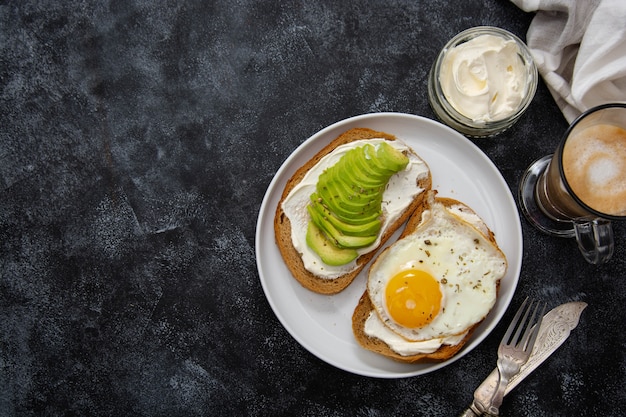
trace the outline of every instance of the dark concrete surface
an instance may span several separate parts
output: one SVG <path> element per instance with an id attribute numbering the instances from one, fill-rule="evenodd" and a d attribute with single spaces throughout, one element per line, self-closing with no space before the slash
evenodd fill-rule
<path id="1" fill-rule="evenodd" d="M 507 324 L 503 321 L 479 347 L 456 363 L 430 374 L 413 378 L 382 380 L 353 375 L 325 363 L 300 346 L 278 322 L 264 295 L 256 270 L 254 243 L 257 214 L 266 189 L 279 166 L 297 146 L 321 128 L 353 115 L 385 111 L 404 112 L 434 118 L 427 99 L 427 73 L 442 45 L 455 34 L 473 25 L 501 26 L 524 38 L 532 17 L 505 0 L 363 1 L 39 1 L 0 1 L 0 416 L 270 416 L 274 415 L 323 416 L 458 415 L 470 402 L 473 390 L 495 364 L 495 350 Z M 523 222 L 524 260 L 514 305 L 528 295 L 549 299 L 551 307 L 574 299 L 589 303 L 578 328 L 556 354 L 506 398 L 501 412 L 507 416 L 619 416 L 626 405 L 624 348 L 626 244 L 624 224 L 615 226 L 617 248 L 613 261 L 600 267 L 585 264 L 573 241 L 546 237 Z M 494 161 L 514 193 L 523 171 L 535 158 L 551 153 L 567 125 L 542 82 L 531 107 L 515 127 L 494 139 L 473 141 Z"/>

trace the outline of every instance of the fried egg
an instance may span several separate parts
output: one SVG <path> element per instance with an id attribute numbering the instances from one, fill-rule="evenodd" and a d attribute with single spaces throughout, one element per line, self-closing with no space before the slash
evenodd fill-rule
<path id="1" fill-rule="evenodd" d="M 433 196 L 430 200 L 430 207 L 422 214 L 422 221 L 415 231 L 399 240 L 383 252 L 372 266 L 368 278 L 367 289 L 378 319 L 390 330 L 408 341 L 421 342 L 438 339 L 442 344 L 447 339 L 456 341 L 474 325 L 483 320 L 496 303 L 498 281 L 506 274 L 507 263 L 505 255 L 485 234 L 486 229 L 475 228 L 483 223 L 477 216 L 463 212 L 464 205 L 448 208 Z"/>

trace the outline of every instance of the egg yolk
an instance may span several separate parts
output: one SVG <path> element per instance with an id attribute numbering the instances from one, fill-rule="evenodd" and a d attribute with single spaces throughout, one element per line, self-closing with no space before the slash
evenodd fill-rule
<path id="1" fill-rule="evenodd" d="M 385 293 L 387 310 L 392 319 L 399 324 L 408 328 L 417 328 L 425 326 L 433 320 L 439 312 L 441 304 L 442 295 L 438 281 L 433 278 L 430 274 L 424 271 L 413 269 L 409 269 L 400 272 L 391 278 L 387 285 Z"/>

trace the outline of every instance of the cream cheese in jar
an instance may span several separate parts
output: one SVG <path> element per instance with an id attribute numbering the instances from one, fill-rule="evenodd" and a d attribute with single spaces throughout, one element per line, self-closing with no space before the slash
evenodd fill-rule
<path id="1" fill-rule="evenodd" d="M 521 52 L 516 42 L 492 34 L 483 34 L 452 48 L 445 53 L 440 70 L 439 79 L 443 93 L 451 105 L 460 113 L 476 122 L 485 122 L 502 120 L 516 112 L 527 93 L 527 73 L 525 65 L 520 56 Z"/>
<path id="2" fill-rule="evenodd" d="M 531 103 L 537 88 L 538 72 L 530 51 L 526 45 L 515 35 L 503 29 L 489 26 L 480 26 L 465 30 L 448 41 L 438 56 L 429 74 L 428 87 L 429 102 L 436 115 L 441 121 L 460 132 L 471 137 L 488 137 L 496 135 L 510 128 L 522 115 Z"/>

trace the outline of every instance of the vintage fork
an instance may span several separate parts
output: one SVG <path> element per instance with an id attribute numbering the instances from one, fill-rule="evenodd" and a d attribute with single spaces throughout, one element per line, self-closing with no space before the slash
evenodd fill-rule
<path id="1" fill-rule="evenodd" d="M 541 302 L 535 303 L 527 297 L 518 310 L 507 330 L 498 348 L 498 355 L 497 366 L 500 376 L 498 385 L 486 414 L 492 416 L 498 416 L 505 392 L 509 379 L 518 373 L 521 367 L 528 359 L 531 353 L 545 312 L 546 304 L 544 303 L 540 313 L 538 313 Z M 532 315 L 528 321 L 527 320 L 532 309 Z M 511 335 L 515 329 L 517 330 L 511 339 Z"/>

